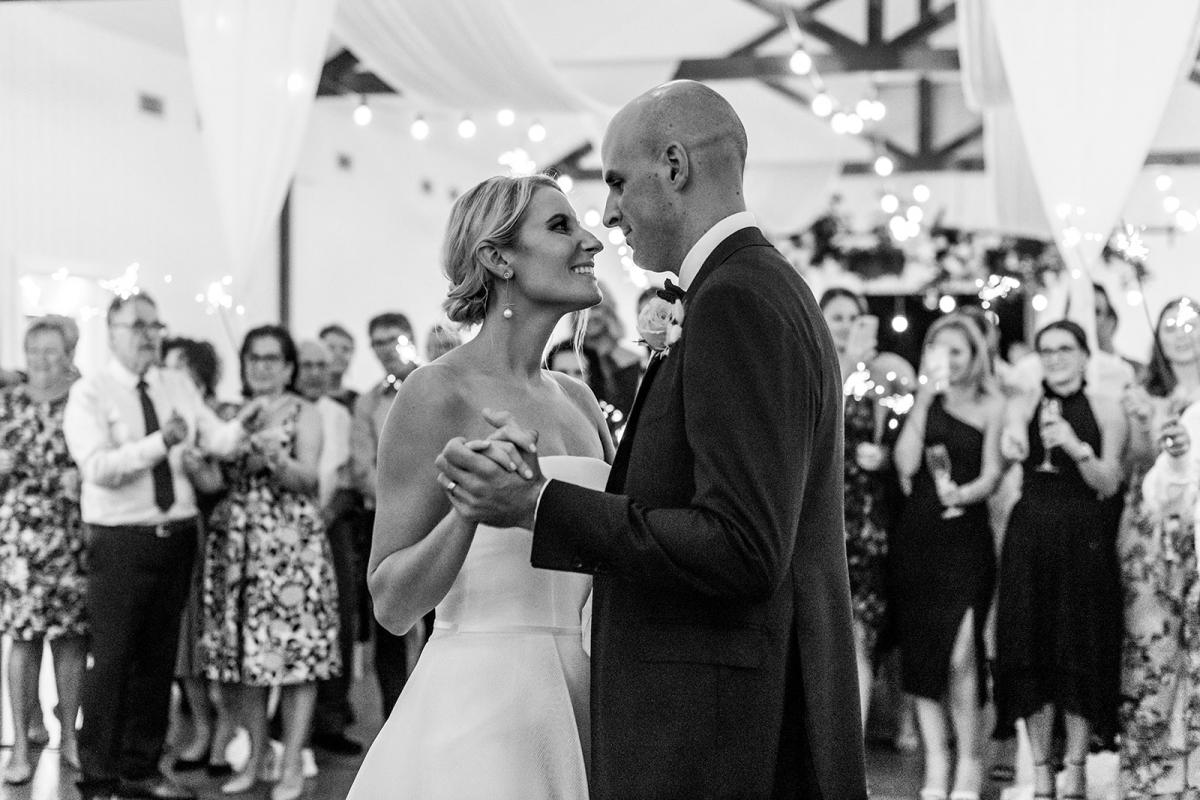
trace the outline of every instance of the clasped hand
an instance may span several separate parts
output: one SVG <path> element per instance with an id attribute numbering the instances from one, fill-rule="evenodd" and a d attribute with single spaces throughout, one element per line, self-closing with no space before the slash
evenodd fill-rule
<path id="1" fill-rule="evenodd" d="M 435 461 L 438 483 L 457 512 L 468 521 L 500 527 L 532 528 L 537 499 L 546 480 L 542 474 L 537 459 L 537 431 L 520 427 L 509 412 L 483 409 L 483 418 L 496 430 L 486 439 L 469 441 L 462 437 L 456 437 L 447 443 Z"/>

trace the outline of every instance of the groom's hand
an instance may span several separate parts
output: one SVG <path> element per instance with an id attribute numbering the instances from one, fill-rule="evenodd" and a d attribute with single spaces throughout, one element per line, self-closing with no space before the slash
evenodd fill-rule
<path id="1" fill-rule="evenodd" d="M 507 455 L 499 462 L 490 454 L 476 449 L 482 442 L 467 442 L 460 437 L 449 441 L 434 463 L 439 471 L 438 482 L 456 510 L 466 519 L 499 527 L 532 528 L 537 500 L 546 481 L 534 459 L 515 470 L 511 469 Z"/>

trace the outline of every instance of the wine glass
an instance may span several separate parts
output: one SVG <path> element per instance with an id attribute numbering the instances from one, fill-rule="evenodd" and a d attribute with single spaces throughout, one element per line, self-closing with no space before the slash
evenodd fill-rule
<path id="1" fill-rule="evenodd" d="M 926 464 L 932 476 L 939 493 L 944 493 L 953 482 L 951 474 L 951 462 L 947 448 L 942 444 L 934 444 L 925 449 Z M 964 513 L 961 507 L 954 505 L 948 505 L 941 515 L 943 519 L 952 519 L 960 516 Z"/>
<path id="2" fill-rule="evenodd" d="M 1052 474 L 1060 471 L 1051 461 L 1051 446 L 1046 445 L 1046 430 L 1048 425 L 1062 420 L 1060 400 L 1054 398 L 1043 398 L 1040 407 L 1039 425 L 1044 454 L 1042 462 L 1034 469 L 1038 472 Z"/>

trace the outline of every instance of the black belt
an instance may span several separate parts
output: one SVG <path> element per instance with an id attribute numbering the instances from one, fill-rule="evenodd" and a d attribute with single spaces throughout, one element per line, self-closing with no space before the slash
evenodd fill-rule
<path id="1" fill-rule="evenodd" d="M 175 533 L 195 533 L 198 526 L 198 517 L 190 517 L 185 519 L 169 521 L 155 525 L 117 525 L 113 526 L 89 524 L 90 528 L 97 532 L 109 532 L 123 534 L 140 534 L 153 535 L 160 538 L 166 538 Z"/>

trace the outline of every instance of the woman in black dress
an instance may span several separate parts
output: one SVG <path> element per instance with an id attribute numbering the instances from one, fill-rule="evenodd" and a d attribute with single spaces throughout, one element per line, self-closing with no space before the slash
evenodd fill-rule
<path id="1" fill-rule="evenodd" d="M 914 695 L 925 754 L 925 779 L 921 800 L 978 800 L 982 774 L 978 748 L 979 711 L 986 698 L 984 628 L 995 580 L 995 558 L 986 502 L 1001 476 L 999 439 L 1004 407 L 993 385 L 986 345 L 978 326 L 960 313 L 938 319 L 926 337 L 920 388 L 912 410 L 896 444 L 895 461 L 902 480 L 911 482 L 912 490 L 891 548 L 892 599 L 897 627 L 905 692 Z M 944 704 L 949 706 L 956 744 L 953 790 L 948 795 L 950 766 Z"/>
<path id="2" fill-rule="evenodd" d="M 1086 797 L 1084 763 L 1093 734 L 1108 742 L 1115 733 L 1122 620 L 1122 602 L 1115 545 L 1116 519 L 1107 500 L 1118 491 L 1123 475 L 1122 463 L 1128 425 L 1116 399 L 1088 393 L 1084 378 L 1089 352 L 1085 334 L 1075 322 L 1059 321 L 1043 327 L 1034 341 L 1044 369 L 1043 393 L 1032 403 L 1014 403 L 1002 437 L 1004 456 L 1024 462 L 1023 492 L 1009 520 L 1002 556 L 997 627 L 997 708 L 1008 720 L 1025 719 L 1035 765 L 1035 797 L 1055 797 L 1055 776 L 1050 761 L 1055 712 L 1062 711 L 1066 731 L 1064 799 Z"/>

